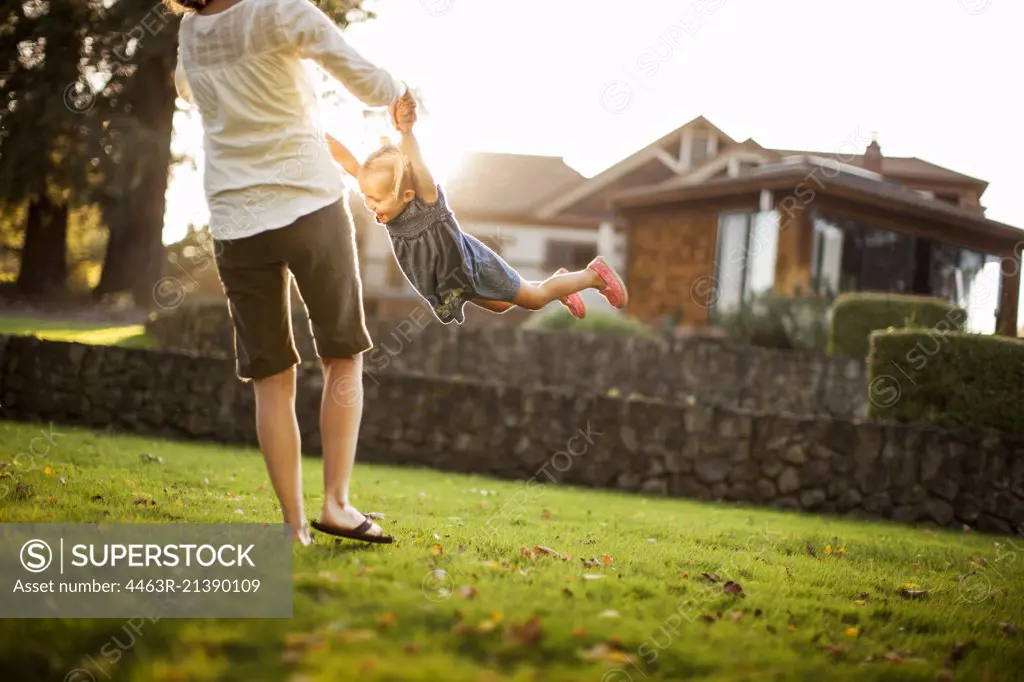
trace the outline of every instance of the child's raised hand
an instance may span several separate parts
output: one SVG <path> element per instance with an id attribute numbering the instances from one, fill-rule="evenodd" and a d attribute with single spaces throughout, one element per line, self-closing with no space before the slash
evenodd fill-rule
<path id="1" fill-rule="evenodd" d="M 417 120 L 417 104 L 415 99 L 407 89 L 405 94 L 399 99 L 393 111 L 393 123 L 399 131 L 405 133 L 409 132 Z"/>

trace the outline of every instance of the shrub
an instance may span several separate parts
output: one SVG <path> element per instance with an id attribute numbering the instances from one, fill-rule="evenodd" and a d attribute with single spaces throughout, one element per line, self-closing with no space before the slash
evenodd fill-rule
<path id="1" fill-rule="evenodd" d="M 894 328 L 918 327 L 929 328 L 937 327 L 941 331 L 963 330 L 967 317 L 966 312 L 941 299 L 932 297 L 881 293 L 846 293 L 836 299 L 833 311 L 828 347 L 828 354 L 861 358 L 867 357 L 869 346 L 869 336 L 873 331 Z"/>
<path id="2" fill-rule="evenodd" d="M 940 426 L 981 431 L 991 430 L 1024 434 L 1024 341 L 1002 336 L 990 336 L 955 332 L 943 333 L 935 329 L 904 329 L 873 332 L 870 337 L 869 376 L 869 413 L 875 417 L 908 422 L 929 422 Z"/>
<path id="3" fill-rule="evenodd" d="M 587 316 L 581 320 L 574 317 L 563 307 L 534 314 L 523 326 L 524 329 L 539 331 L 564 331 L 614 335 L 662 340 L 662 336 L 657 331 L 633 317 L 622 314 L 602 312 L 588 312 Z"/>
<path id="4" fill-rule="evenodd" d="M 755 298 L 738 311 L 717 316 L 716 323 L 732 340 L 762 347 L 781 349 L 825 350 L 828 336 L 828 323 L 831 297 L 788 297 L 766 293 Z"/>

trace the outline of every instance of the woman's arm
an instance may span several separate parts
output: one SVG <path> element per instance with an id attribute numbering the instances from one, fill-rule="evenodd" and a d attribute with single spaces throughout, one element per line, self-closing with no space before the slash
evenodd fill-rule
<path id="1" fill-rule="evenodd" d="M 195 104 L 192 92 L 188 82 L 179 51 L 176 64 L 174 81 L 177 93 L 179 97 L 191 105 Z"/>
<path id="2" fill-rule="evenodd" d="M 328 133 L 327 132 L 326 137 L 330 152 L 335 161 L 339 163 L 346 172 L 353 177 L 358 177 L 361 165 L 349 149 Z"/>
<path id="3" fill-rule="evenodd" d="M 372 64 L 348 44 L 339 28 L 318 8 L 308 0 L 278 0 L 268 6 L 273 8 L 273 35 L 279 40 L 290 43 L 297 51 L 300 57 L 313 60 L 319 64 L 365 105 L 372 107 L 382 107 L 390 105 L 406 92 L 406 86 L 387 71 Z"/>

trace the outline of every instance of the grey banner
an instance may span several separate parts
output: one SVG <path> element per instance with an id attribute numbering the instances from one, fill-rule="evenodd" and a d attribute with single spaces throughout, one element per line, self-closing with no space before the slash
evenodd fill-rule
<path id="1" fill-rule="evenodd" d="M 0 618 L 290 618 L 293 614 L 293 555 L 290 531 L 284 524 L 231 524 L 0 524 Z"/>

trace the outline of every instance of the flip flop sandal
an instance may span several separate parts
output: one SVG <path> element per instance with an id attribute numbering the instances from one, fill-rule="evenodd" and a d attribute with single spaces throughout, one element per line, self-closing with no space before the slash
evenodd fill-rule
<path id="1" fill-rule="evenodd" d="M 387 544 L 393 543 L 393 537 L 384 535 L 380 536 L 368 535 L 367 531 L 372 527 L 374 522 L 368 517 L 364 516 L 364 521 L 357 527 L 353 529 L 344 529 L 322 523 L 317 520 L 311 520 L 310 525 L 316 530 L 329 535 L 372 543 Z"/>
<path id="2" fill-rule="evenodd" d="M 560 303 L 562 303 L 574 317 L 581 319 L 585 318 L 587 310 L 584 301 L 578 292 L 559 299 Z M 558 269 L 554 274 L 557 275 L 567 273 L 567 269 L 563 267 Z"/>

